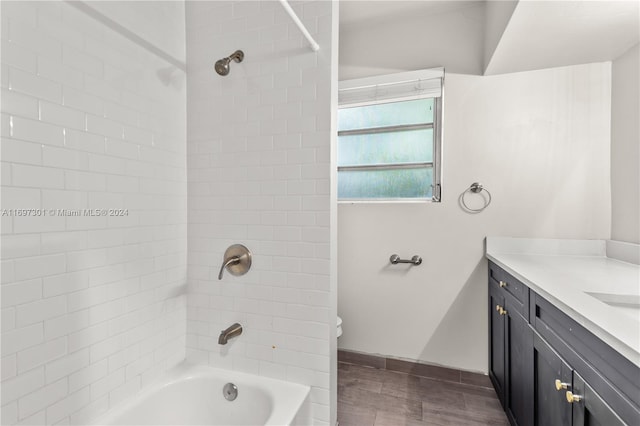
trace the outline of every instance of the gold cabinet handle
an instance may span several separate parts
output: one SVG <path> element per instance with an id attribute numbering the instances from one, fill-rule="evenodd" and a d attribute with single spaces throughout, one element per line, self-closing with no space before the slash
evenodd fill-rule
<path id="1" fill-rule="evenodd" d="M 502 308 L 500 305 L 496 305 L 496 311 L 500 312 Z"/>
<path id="2" fill-rule="evenodd" d="M 569 383 L 565 383 L 558 379 L 556 379 L 555 382 L 555 386 L 558 391 L 562 390 L 563 389 L 568 389 L 570 385 Z"/>
<path id="3" fill-rule="evenodd" d="M 502 288 L 507 286 L 508 285 L 507 282 L 501 281 L 499 281 L 499 286 Z"/>
<path id="4" fill-rule="evenodd" d="M 500 313 L 500 315 L 506 315 L 507 313 L 507 311 L 505 309 L 501 308 Z"/>
<path id="5" fill-rule="evenodd" d="M 574 395 L 571 391 L 567 391 L 566 394 L 566 398 L 569 403 L 572 403 L 581 401 L 583 398 L 582 396 L 578 395 Z"/>

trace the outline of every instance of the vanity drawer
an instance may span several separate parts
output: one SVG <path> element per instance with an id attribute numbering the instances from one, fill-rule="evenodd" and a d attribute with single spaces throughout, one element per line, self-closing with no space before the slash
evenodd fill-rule
<path id="1" fill-rule="evenodd" d="M 489 276 L 490 280 L 500 287 L 504 291 L 513 296 L 517 300 L 516 307 L 521 314 L 527 321 L 529 318 L 529 288 L 494 263 L 489 260 Z"/>

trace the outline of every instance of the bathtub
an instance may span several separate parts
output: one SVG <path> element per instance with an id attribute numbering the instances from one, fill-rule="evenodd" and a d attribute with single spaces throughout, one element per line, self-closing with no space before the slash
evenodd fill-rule
<path id="1" fill-rule="evenodd" d="M 161 380 L 145 388 L 131 399 L 117 405 L 93 422 L 94 425 L 299 425 L 311 424 L 309 396 L 310 388 L 303 385 L 205 366 L 180 365 L 167 373 Z M 223 388 L 228 382 L 237 386 L 237 398 L 233 401 L 226 400 L 223 394 Z"/>

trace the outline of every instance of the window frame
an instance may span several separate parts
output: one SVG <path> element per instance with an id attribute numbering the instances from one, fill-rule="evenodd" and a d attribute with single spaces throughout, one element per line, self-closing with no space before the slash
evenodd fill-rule
<path id="1" fill-rule="evenodd" d="M 340 90 L 343 90 L 343 84 L 346 90 L 373 87 L 375 91 L 379 87 L 405 83 L 413 81 L 420 82 L 429 80 L 440 79 L 439 88 L 439 95 L 429 92 L 422 94 L 409 93 L 388 98 L 370 100 L 359 102 L 346 102 L 338 105 L 338 110 L 362 106 L 383 104 L 421 99 L 433 99 L 433 123 L 428 123 L 388 126 L 365 129 L 358 129 L 338 131 L 338 136 L 397 132 L 433 128 L 433 158 L 431 162 L 385 163 L 381 164 L 336 166 L 337 179 L 340 179 L 339 172 L 344 171 L 381 170 L 396 170 L 406 168 L 416 168 L 420 166 L 432 166 L 432 194 L 431 198 L 421 197 L 349 198 L 338 198 L 338 203 L 422 203 L 441 202 L 442 182 L 442 135 L 443 113 L 444 83 L 444 69 L 431 69 L 351 80 L 340 82 Z"/>

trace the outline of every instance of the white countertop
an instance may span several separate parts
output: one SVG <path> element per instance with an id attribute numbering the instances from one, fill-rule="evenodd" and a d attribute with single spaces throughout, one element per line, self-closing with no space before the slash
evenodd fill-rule
<path id="1" fill-rule="evenodd" d="M 609 244 L 603 240 L 552 240 L 496 237 L 487 237 L 487 257 L 528 286 L 634 363 L 640 367 L 640 308 L 640 266 L 612 258 L 606 255 Z M 637 257 L 638 245 L 629 244 L 623 247 L 623 251 L 627 250 L 626 260 Z M 609 255 L 617 254 L 618 250 L 609 250 Z M 611 302 L 606 304 L 602 299 Z"/>

